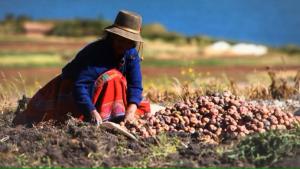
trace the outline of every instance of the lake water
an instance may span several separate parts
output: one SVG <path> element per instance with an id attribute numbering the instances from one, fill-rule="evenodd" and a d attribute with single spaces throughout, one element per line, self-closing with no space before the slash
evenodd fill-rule
<path id="1" fill-rule="evenodd" d="M 143 16 L 144 23 L 149 23 L 158 22 L 166 26 L 168 30 L 179 32 L 186 35 L 205 35 L 217 38 L 233 40 L 277 46 L 291 44 L 296 44 L 300 46 L 300 0 L 151 0 L 147 1 L 137 0 L 0 0 L 0 20 L 8 13 L 19 14 L 24 14 L 36 19 L 93 18 L 97 18 L 101 17 L 106 19 L 113 20 L 118 10 L 123 9 L 133 10 L 139 13 Z"/>

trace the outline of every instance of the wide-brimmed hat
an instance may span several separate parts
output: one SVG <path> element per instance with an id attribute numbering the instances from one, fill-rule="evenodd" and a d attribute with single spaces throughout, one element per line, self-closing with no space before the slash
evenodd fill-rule
<path id="1" fill-rule="evenodd" d="M 142 17 L 138 14 L 130 11 L 122 10 L 120 10 L 114 22 L 114 24 L 105 28 L 105 31 L 112 33 L 137 42 L 143 42 L 143 40 L 140 34 L 141 33 L 142 21 Z"/>

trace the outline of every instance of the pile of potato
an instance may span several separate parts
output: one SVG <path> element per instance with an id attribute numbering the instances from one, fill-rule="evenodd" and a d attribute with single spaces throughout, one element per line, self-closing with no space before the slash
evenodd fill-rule
<path id="1" fill-rule="evenodd" d="M 155 136 L 158 133 L 167 131 L 197 133 L 197 139 L 205 141 L 213 141 L 217 143 L 221 141 L 226 137 L 242 137 L 248 134 L 256 132 L 265 132 L 266 130 L 277 129 L 291 129 L 299 122 L 292 113 L 288 113 L 284 112 L 279 108 L 275 106 L 268 106 L 253 104 L 228 92 L 221 94 L 214 94 L 210 96 L 201 96 L 194 98 L 185 99 L 184 101 L 177 103 L 172 107 L 168 107 L 163 110 L 156 112 L 154 116 L 141 119 L 132 123 L 121 123 L 121 125 L 126 127 L 131 133 L 145 137 Z"/>

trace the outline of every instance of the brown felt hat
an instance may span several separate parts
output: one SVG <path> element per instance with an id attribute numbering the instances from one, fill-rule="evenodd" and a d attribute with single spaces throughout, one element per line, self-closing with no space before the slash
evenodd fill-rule
<path id="1" fill-rule="evenodd" d="M 114 24 L 106 28 L 105 27 L 105 31 L 112 33 L 137 42 L 143 42 L 143 40 L 140 34 L 141 32 L 142 22 L 142 18 L 139 14 L 132 12 L 124 10 L 120 10 L 114 22 Z"/>

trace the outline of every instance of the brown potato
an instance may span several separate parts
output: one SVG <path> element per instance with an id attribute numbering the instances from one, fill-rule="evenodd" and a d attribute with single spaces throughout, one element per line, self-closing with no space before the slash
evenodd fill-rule
<path id="1" fill-rule="evenodd" d="M 232 109 L 229 109 L 228 112 L 228 114 L 232 115 L 236 113 L 236 111 Z"/>
<path id="2" fill-rule="evenodd" d="M 184 131 L 187 132 L 189 132 L 190 128 L 187 126 L 188 127 L 184 127 Z"/>
<path id="3" fill-rule="evenodd" d="M 209 130 L 205 129 L 203 129 L 203 133 L 206 135 L 211 135 L 211 132 Z"/>
<path id="4" fill-rule="evenodd" d="M 169 126 L 169 131 L 174 131 L 175 130 L 174 126 Z"/>
<path id="5" fill-rule="evenodd" d="M 168 124 L 172 123 L 171 122 L 171 117 L 167 116 L 164 116 L 165 122 Z"/>
<path id="6" fill-rule="evenodd" d="M 284 123 L 285 126 L 290 126 L 290 123 L 287 119 Z"/>
<path id="7" fill-rule="evenodd" d="M 163 127 L 165 131 L 169 131 L 170 130 L 170 126 L 168 125 L 164 125 Z"/>
<path id="8" fill-rule="evenodd" d="M 239 132 L 243 132 L 247 129 L 246 128 L 244 125 L 240 126 L 241 125 L 237 126 L 237 131 Z"/>
<path id="9" fill-rule="evenodd" d="M 277 126 L 275 125 L 271 125 L 270 128 L 272 130 L 276 130 L 277 128 Z"/>
<path id="10" fill-rule="evenodd" d="M 287 121 L 289 119 L 288 115 L 284 114 L 283 117 L 284 121 Z"/>
<path id="11" fill-rule="evenodd" d="M 229 103 L 231 99 L 229 97 L 225 97 L 224 100 L 226 103 Z"/>
<path id="12" fill-rule="evenodd" d="M 252 123 L 254 124 L 258 124 L 260 121 L 256 119 L 252 119 Z"/>
<path id="13" fill-rule="evenodd" d="M 150 136 L 148 132 L 147 131 L 143 131 L 142 133 L 142 137 L 146 138 Z"/>
<path id="14" fill-rule="evenodd" d="M 202 119 L 202 123 L 206 124 L 211 120 L 209 118 L 205 117 L 203 118 Z"/>
<path id="15" fill-rule="evenodd" d="M 211 124 L 209 126 L 209 130 L 213 132 L 214 132 L 218 129 L 215 125 Z"/>
<path id="16" fill-rule="evenodd" d="M 264 119 L 266 119 L 270 116 L 266 114 L 265 114 L 261 117 Z"/>
<path id="17" fill-rule="evenodd" d="M 284 125 L 277 125 L 277 128 L 281 130 L 284 130 L 288 128 Z"/>
<path id="18" fill-rule="evenodd" d="M 264 123 L 262 122 L 258 122 L 257 125 L 258 128 L 264 128 Z"/>
<path id="19" fill-rule="evenodd" d="M 154 129 L 151 129 L 148 131 L 151 136 L 155 136 L 157 133 L 158 132 Z"/>
<path id="20" fill-rule="evenodd" d="M 260 113 L 256 113 L 255 116 L 257 120 L 261 121 L 262 119 L 262 115 Z"/>
<path id="21" fill-rule="evenodd" d="M 246 135 L 250 134 L 250 131 L 247 129 L 245 129 L 244 132 Z"/>
<path id="22" fill-rule="evenodd" d="M 222 128 L 218 127 L 220 128 L 217 128 L 216 132 L 214 133 L 219 136 L 219 134 L 220 136 L 222 132 Z"/>
<path id="23" fill-rule="evenodd" d="M 216 124 L 217 122 L 217 121 L 216 117 L 212 117 L 210 121 L 211 124 Z"/>
<path id="24" fill-rule="evenodd" d="M 279 124 L 284 124 L 285 122 L 286 121 L 282 118 L 279 119 Z"/>
<path id="25" fill-rule="evenodd" d="M 239 132 L 241 133 L 238 133 L 238 137 L 245 137 L 247 135 L 243 132 Z"/>
<path id="26" fill-rule="evenodd" d="M 188 116 L 183 116 L 183 119 L 186 125 L 188 125 L 190 122 L 190 120 Z"/>
<path id="27" fill-rule="evenodd" d="M 227 130 L 232 132 L 236 131 L 237 127 L 238 126 L 233 125 L 229 125 L 227 128 Z"/>
<path id="28" fill-rule="evenodd" d="M 209 112 L 207 108 L 205 107 L 201 107 L 200 110 L 201 115 L 202 114 L 207 114 L 205 113 Z"/>
<path id="29" fill-rule="evenodd" d="M 136 133 L 136 128 L 132 127 L 134 128 L 130 128 L 130 132 L 135 133 Z"/>
<path id="30" fill-rule="evenodd" d="M 180 118 L 175 117 L 172 119 L 172 123 L 177 124 L 178 124 L 180 120 L 178 119 Z"/>
<path id="31" fill-rule="evenodd" d="M 266 130 L 262 128 L 258 128 L 257 131 L 260 133 L 262 133 L 266 131 Z"/>
<path id="32" fill-rule="evenodd" d="M 218 97 L 213 97 L 212 101 L 216 104 L 219 104 L 220 98 Z"/>
<path id="33" fill-rule="evenodd" d="M 288 112 L 287 114 L 289 118 L 293 118 L 294 116 L 292 113 Z"/>
<path id="34" fill-rule="evenodd" d="M 231 99 L 229 102 L 230 104 L 236 107 L 239 107 L 240 105 L 240 104 L 237 100 Z"/>
<path id="35" fill-rule="evenodd" d="M 237 123 L 233 118 L 230 120 L 230 124 L 236 126 L 237 124 Z"/>
<path id="36" fill-rule="evenodd" d="M 194 113 L 192 113 L 187 116 L 191 118 L 193 118 L 191 117 L 197 118 L 197 115 Z"/>
<path id="37" fill-rule="evenodd" d="M 210 109 L 210 114 L 211 116 L 215 116 L 219 114 L 219 110 L 215 108 L 211 108 L 213 109 Z"/>
<path id="38" fill-rule="evenodd" d="M 277 125 L 278 123 L 278 121 L 276 117 L 272 115 L 270 118 L 271 122 L 273 125 Z"/>
<path id="39" fill-rule="evenodd" d="M 264 106 L 261 110 L 263 115 L 268 115 L 269 114 L 269 110 Z"/>
<path id="40" fill-rule="evenodd" d="M 192 117 L 189 119 L 190 123 L 195 124 L 199 123 L 198 122 L 198 119 L 196 117 Z"/>
<path id="41" fill-rule="evenodd" d="M 251 124 L 251 128 L 253 131 L 257 131 L 258 128 L 257 128 L 256 124 Z"/>
<path id="42" fill-rule="evenodd" d="M 195 128 L 191 127 L 189 130 L 189 133 L 195 133 L 196 129 L 195 131 Z"/>
<path id="43" fill-rule="evenodd" d="M 242 119 L 242 118 L 239 113 L 237 113 L 237 112 L 232 115 L 232 116 L 235 120 L 239 120 Z"/>

